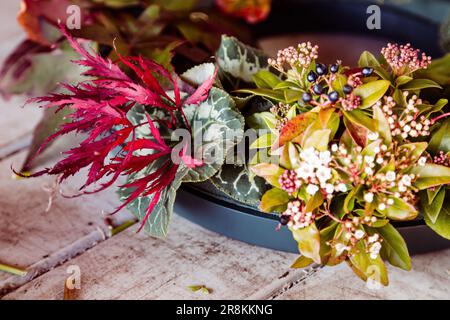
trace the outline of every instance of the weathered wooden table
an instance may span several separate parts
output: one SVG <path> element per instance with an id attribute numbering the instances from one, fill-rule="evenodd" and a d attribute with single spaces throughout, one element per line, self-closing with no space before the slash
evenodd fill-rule
<path id="1" fill-rule="evenodd" d="M 9 101 L 0 101 L 0 262 L 28 270 L 27 275 L 22 277 L 0 272 L 0 296 L 4 299 L 63 299 L 64 283 L 74 270 L 80 270 L 81 286 L 72 296 L 78 299 L 322 299 L 450 299 L 450 250 L 413 257 L 413 271 L 406 272 L 390 267 L 391 286 L 377 290 L 370 290 L 344 265 L 333 268 L 301 270 L 288 269 L 296 255 L 263 249 L 232 240 L 203 229 L 179 217 L 174 217 L 169 237 L 164 241 L 150 238 L 141 233 L 137 235 L 135 226 L 113 237 L 108 237 L 108 230 L 101 213 L 110 210 L 118 204 L 114 192 L 105 192 L 95 196 L 69 200 L 56 198 L 50 211 L 46 212 L 48 194 L 43 187 L 52 183 L 51 179 L 45 178 L 26 180 L 12 178 L 11 165 L 18 167 L 23 159 L 32 128 L 40 118 L 40 111 L 32 107 L 21 108 L 24 98 L 14 98 Z M 24 36 L 14 19 L 19 5 L 17 0 L 3 0 L 0 4 L 0 18 L 2 22 L 0 61 Z M 193 292 L 187 288 L 192 285 L 205 285 L 212 293 Z M 117 219 L 124 221 L 130 217 L 125 211 Z"/>

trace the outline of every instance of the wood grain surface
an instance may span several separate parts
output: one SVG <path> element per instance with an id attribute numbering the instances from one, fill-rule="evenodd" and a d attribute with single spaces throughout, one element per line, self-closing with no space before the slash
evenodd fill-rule
<path id="1" fill-rule="evenodd" d="M 391 287 L 370 291 L 345 265 L 332 268 L 317 267 L 304 270 L 288 269 L 296 255 L 259 248 L 232 240 L 201 228 L 179 217 L 174 217 L 169 236 L 166 240 L 153 239 L 143 234 L 136 234 L 136 225 L 113 237 L 108 237 L 108 230 L 101 211 L 109 212 L 118 204 L 113 190 L 93 196 L 68 200 L 56 197 L 49 211 L 46 211 L 49 195 L 47 187 L 52 185 L 52 178 L 22 179 L 13 179 L 11 168 L 20 166 L 30 134 L 40 115 L 40 111 L 32 107 L 21 109 L 25 98 L 17 97 L 8 101 L 0 100 L 0 262 L 28 270 L 28 274 L 22 277 L 0 272 L 0 297 L 7 299 L 64 299 L 64 284 L 74 266 L 80 270 L 81 288 L 76 294 L 65 294 L 75 299 L 356 299 L 360 298 L 379 299 L 450 299 L 450 250 L 413 257 L 413 271 L 405 272 L 390 267 Z M 0 59 L 4 59 L 8 53 L 24 36 L 14 19 L 18 6 L 18 0 L 2 0 L 0 4 L 0 17 L 3 29 L 0 35 Z M 81 178 L 76 178 L 63 187 L 67 193 L 75 192 L 81 182 Z M 198 284 L 208 288 L 211 293 L 193 292 L 187 287 Z M 129 212 L 124 212 L 116 218 L 119 224 L 131 218 Z M 53 162 L 55 158 L 49 157 L 46 162 Z M 277 46 L 283 45 L 277 40 Z"/>

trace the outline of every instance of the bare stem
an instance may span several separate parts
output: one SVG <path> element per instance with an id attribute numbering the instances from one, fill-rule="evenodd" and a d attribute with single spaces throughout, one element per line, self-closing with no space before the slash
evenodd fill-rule
<path id="1" fill-rule="evenodd" d="M 6 272 L 14 275 L 21 276 L 25 276 L 27 273 L 27 271 L 18 268 L 3 264 L 0 264 L 0 271 Z"/>
<path id="2" fill-rule="evenodd" d="M 433 124 L 437 121 L 439 120 L 447 117 L 450 116 L 450 112 L 443 114 L 431 120 L 432 125 Z"/>

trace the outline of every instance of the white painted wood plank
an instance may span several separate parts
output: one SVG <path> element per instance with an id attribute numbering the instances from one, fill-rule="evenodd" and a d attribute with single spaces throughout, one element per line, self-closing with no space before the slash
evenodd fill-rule
<path id="1" fill-rule="evenodd" d="M 82 255 L 47 273 L 6 296 L 5 299 L 61 299 L 63 294 L 63 283 L 67 276 L 67 268 L 71 265 L 80 266 L 82 291 L 77 295 L 80 299 L 245 299 L 263 291 L 273 292 L 273 282 L 279 286 L 278 290 L 287 282 L 294 281 L 304 275 L 304 271 L 288 269 L 296 255 L 259 248 L 226 238 L 201 228 L 175 215 L 168 239 L 162 240 L 150 238 L 143 234 L 136 235 L 134 227 L 98 245 Z M 210 296 L 199 292 L 193 293 L 187 288 L 191 285 L 203 285 L 212 290 Z"/>
<path id="2" fill-rule="evenodd" d="M 72 199 L 67 199 L 56 197 L 49 212 L 46 212 L 49 195 L 43 188 L 53 185 L 53 178 L 48 177 L 29 179 L 12 179 L 11 166 L 19 167 L 24 156 L 23 152 L 0 162 L 0 262 L 23 268 L 27 268 L 47 258 L 71 245 L 81 238 L 91 235 L 93 240 L 101 240 L 97 231 L 99 227 L 106 233 L 107 229 L 102 212 L 111 212 L 119 203 L 113 189 L 96 195 Z M 73 179 L 70 184 L 63 187 L 66 194 L 75 194 L 78 187 L 82 185 L 83 175 Z M 125 211 L 115 218 L 121 221 L 131 218 L 130 214 Z M 0 291 L 2 282 L 10 278 L 8 274 L 0 273 Z M 66 255 L 75 254 L 68 251 Z M 53 259 L 54 263 L 59 262 Z"/>
<path id="3" fill-rule="evenodd" d="M 0 149 L 10 144 L 16 139 L 30 133 L 32 129 L 39 120 L 41 116 L 41 110 L 31 106 L 22 108 L 26 99 L 25 97 L 16 97 L 6 100 L 0 96 Z M 0 47 L 0 65 L 2 65 L 4 60 L 25 37 L 25 35 L 23 31 L 16 21 L 16 17 L 19 10 L 20 1 L 16 0 L 2 0 L 0 3 L 0 18 L 2 22 L 2 31 L 0 34 L 0 41 L 2 45 Z"/>
<path id="4" fill-rule="evenodd" d="M 389 266 L 389 273 L 390 285 L 387 287 L 383 287 L 378 290 L 371 290 L 367 288 L 365 283 L 355 276 L 346 264 L 324 269 L 282 293 L 276 299 L 331 299 L 335 300 L 342 299 L 403 299 L 407 300 L 424 299 L 450 299 L 450 250 L 441 251 L 412 257 L 412 271 L 409 272 Z"/>

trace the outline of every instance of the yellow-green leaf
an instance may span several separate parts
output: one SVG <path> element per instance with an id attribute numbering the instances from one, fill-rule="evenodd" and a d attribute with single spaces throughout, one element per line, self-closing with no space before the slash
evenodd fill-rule
<path id="1" fill-rule="evenodd" d="M 261 202 L 259 208 L 264 212 L 265 212 L 269 213 L 274 211 L 279 207 L 286 205 L 289 201 L 289 195 L 284 191 L 278 188 L 274 188 L 270 190 L 269 190 L 265 193 L 261 199 Z"/>
<path id="2" fill-rule="evenodd" d="M 362 104 L 360 108 L 364 109 L 370 107 L 383 97 L 390 85 L 390 82 L 386 80 L 376 80 L 378 81 L 373 81 L 362 85 L 358 87 L 354 90 L 354 94 L 362 98 Z"/>
<path id="3" fill-rule="evenodd" d="M 320 234 L 314 222 L 308 227 L 297 230 L 291 230 L 293 234 L 295 240 L 297 241 L 299 250 L 301 254 L 317 263 L 321 263 L 320 250 Z"/>
<path id="4" fill-rule="evenodd" d="M 450 169 L 449 167 L 433 164 L 427 164 L 424 166 L 416 166 L 411 169 L 411 173 L 419 176 L 419 178 L 415 181 L 414 186 L 422 190 L 442 185 L 450 184 Z"/>
<path id="5" fill-rule="evenodd" d="M 356 246 L 354 252 L 350 256 L 350 265 L 355 274 L 359 276 L 362 280 L 367 281 L 370 279 L 375 282 L 379 283 L 385 286 L 389 284 L 386 267 L 380 256 L 373 260 L 366 251 L 365 245 L 360 241 Z"/>
<path id="6" fill-rule="evenodd" d="M 297 259 L 291 266 L 291 268 L 299 269 L 307 267 L 313 263 L 314 262 L 313 260 L 302 255 L 298 258 Z"/>
<path id="7" fill-rule="evenodd" d="M 269 148 L 276 140 L 276 136 L 273 134 L 271 132 L 260 137 L 256 140 L 250 145 L 250 149 L 254 149 Z"/>

